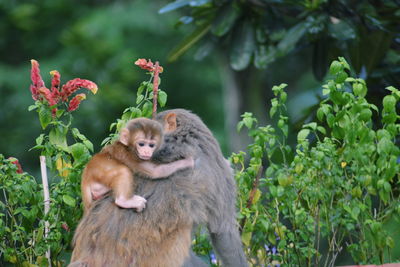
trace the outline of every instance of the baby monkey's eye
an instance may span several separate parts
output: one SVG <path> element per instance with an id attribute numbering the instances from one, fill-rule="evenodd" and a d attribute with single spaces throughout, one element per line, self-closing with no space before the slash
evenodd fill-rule
<path id="1" fill-rule="evenodd" d="M 139 142 L 138 144 L 141 148 L 142 147 L 145 145 L 143 142 Z"/>
<path id="2" fill-rule="evenodd" d="M 151 148 L 155 147 L 155 144 L 149 144 L 150 149 Z"/>

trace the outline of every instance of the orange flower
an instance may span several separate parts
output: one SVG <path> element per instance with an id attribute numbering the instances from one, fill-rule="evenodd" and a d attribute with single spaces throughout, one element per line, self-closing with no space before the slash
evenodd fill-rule
<path id="1" fill-rule="evenodd" d="M 83 93 L 79 94 L 77 94 L 74 98 L 73 97 L 69 103 L 68 111 L 71 112 L 75 110 L 79 107 L 80 102 L 85 99 L 86 99 L 86 95 Z"/>
<path id="2" fill-rule="evenodd" d="M 137 59 L 139 60 L 135 61 L 135 65 L 137 65 L 141 68 L 147 70 L 151 72 L 155 72 L 156 70 L 155 66 L 149 58 L 149 61 L 148 61 L 145 59 Z M 161 73 L 163 72 L 163 67 L 159 66 L 158 68 L 158 72 Z"/>
<path id="3" fill-rule="evenodd" d="M 68 97 L 76 91 L 81 88 L 86 88 L 92 92 L 94 94 L 96 94 L 98 89 L 97 85 L 93 82 L 88 80 L 77 78 L 74 79 L 69 81 L 64 85 L 63 84 L 61 94 L 64 101 L 66 101 Z"/>

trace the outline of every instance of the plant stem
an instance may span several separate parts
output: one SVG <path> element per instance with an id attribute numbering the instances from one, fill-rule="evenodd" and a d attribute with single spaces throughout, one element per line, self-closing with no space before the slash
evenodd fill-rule
<path id="1" fill-rule="evenodd" d="M 47 215 L 49 211 L 50 207 L 50 202 L 49 191 L 47 175 L 46 164 L 46 160 L 45 156 L 40 156 L 40 160 L 41 172 L 43 186 L 44 196 L 44 214 Z M 45 220 L 45 238 L 47 238 L 49 230 L 49 222 Z M 49 262 L 49 266 L 51 267 L 51 266 L 50 246 L 49 248 L 46 252 L 46 258 L 47 258 Z"/>
<path id="2" fill-rule="evenodd" d="M 159 77 L 159 63 L 157 60 L 155 63 L 154 73 L 153 88 L 153 108 L 152 117 L 154 120 L 157 113 L 157 103 L 158 95 Z"/>

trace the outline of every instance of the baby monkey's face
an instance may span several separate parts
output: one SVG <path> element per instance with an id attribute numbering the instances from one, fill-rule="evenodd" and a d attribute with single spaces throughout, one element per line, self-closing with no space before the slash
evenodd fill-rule
<path id="1" fill-rule="evenodd" d="M 148 136 L 147 136 L 142 132 L 138 132 L 137 134 L 134 142 L 137 154 L 138 157 L 143 160 L 150 160 L 155 150 L 156 150 L 158 146 L 157 144 L 161 141 L 154 137 Z"/>

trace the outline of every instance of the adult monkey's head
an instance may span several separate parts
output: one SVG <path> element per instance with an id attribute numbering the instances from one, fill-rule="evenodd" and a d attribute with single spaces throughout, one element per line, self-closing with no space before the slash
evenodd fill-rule
<path id="1" fill-rule="evenodd" d="M 156 120 L 160 122 L 163 126 L 164 136 L 164 145 L 155 153 L 155 158 L 162 159 L 169 158 L 169 159 L 186 157 L 189 154 L 193 155 L 198 153 L 213 154 L 221 154 L 219 145 L 208 128 L 198 116 L 187 110 L 181 109 L 172 109 L 160 113 L 156 116 Z"/>

